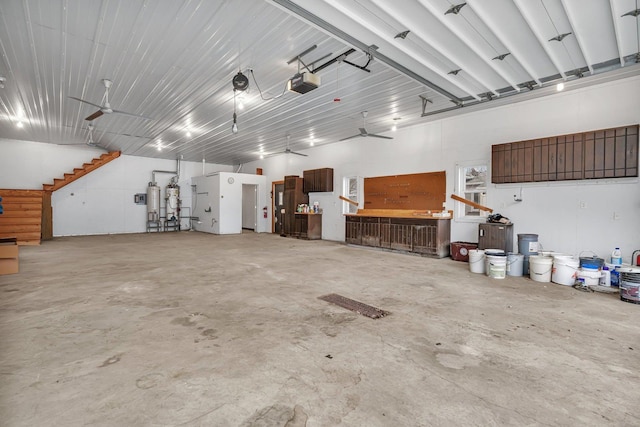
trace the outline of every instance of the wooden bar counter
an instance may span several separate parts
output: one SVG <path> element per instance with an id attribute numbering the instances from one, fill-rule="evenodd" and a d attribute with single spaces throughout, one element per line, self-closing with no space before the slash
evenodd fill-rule
<path id="1" fill-rule="evenodd" d="M 451 210 L 445 213 L 428 211 L 379 209 L 361 209 L 355 214 L 347 214 L 345 228 L 345 243 L 415 253 L 427 256 L 442 258 L 449 256 L 450 240 L 450 224 L 452 216 Z"/>

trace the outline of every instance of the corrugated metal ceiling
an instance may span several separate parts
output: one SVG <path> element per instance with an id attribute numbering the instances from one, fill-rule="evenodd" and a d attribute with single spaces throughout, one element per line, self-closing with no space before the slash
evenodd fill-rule
<path id="1" fill-rule="evenodd" d="M 640 38 L 637 0 L 505 0 L 453 2 L 445 0 L 273 0 L 194 0 L 5 0 L 0 3 L 0 75 L 6 79 L 0 93 L 0 137 L 63 144 L 85 144 L 90 138 L 104 148 L 140 156 L 237 164 L 284 152 L 289 134 L 291 150 L 335 142 L 358 133 L 363 124 L 361 112 L 368 111 L 366 131 L 392 136 L 391 126 L 410 126 L 442 115 L 438 112 L 459 113 L 522 99 L 559 81 L 579 81 L 583 84 L 640 73 L 636 63 Z M 312 46 L 317 46 L 301 59 L 313 71 L 331 59 L 341 58 L 316 73 L 323 80 L 320 88 L 301 95 L 284 90 L 286 83 L 298 70 L 298 62 L 286 63 Z M 95 118 L 91 132 L 85 119 L 97 108 L 68 97 L 75 97 L 103 106 L 103 78 L 113 81 L 108 97 L 112 108 L 153 118 L 149 120 L 114 113 Z M 231 80 L 240 70 L 250 79 L 250 87 L 236 96 L 238 134 L 231 133 L 234 99 Z M 368 72 L 348 64 L 366 65 Z M 344 58 L 340 56 L 354 47 L 355 51 Z M 624 66 L 625 73 L 613 71 Z"/>

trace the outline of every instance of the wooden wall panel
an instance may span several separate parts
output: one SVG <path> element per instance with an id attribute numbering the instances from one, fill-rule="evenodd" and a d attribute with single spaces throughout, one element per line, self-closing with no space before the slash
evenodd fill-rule
<path id="1" fill-rule="evenodd" d="M 613 178 L 638 176 L 638 145 L 639 125 L 585 132 L 496 145 L 492 145 L 492 183 L 510 183 L 567 180 Z"/>
<path id="2" fill-rule="evenodd" d="M 41 236 L 41 240 L 51 240 L 53 237 L 53 224 L 51 199 L 52 193 L 47 191 L 43 191 L 42 204 Z"/>
<path id="3" fill-rule="evenodd" d="M 5 212 L 0 217 L 0 238 L 6 238 L 13 237 L 18 238 L 18 245 L 33 244 L 40 244 L 41 234 L 42 210 L 42 205 L 43 191 L 39 190 L 22 190 L 0 189 L 0 195 L 3 199 L 2 204 Z"/>
<path id="4" fill-rule="evenodd" d="M 441 210 L 446 199 L 446 178 L 445 171 L 436 172 L 364 178 L 364 187 L 365 209 Z"/>
<path id="5" fill-rule="evenodd" d="M 638 150 L 639 130 L 639 126 L 633 127 L 627 127 L 626 132 L 626 159 L 625 176 L 630 177 L 634 177 L 639 175 L 638 166 Z"/>

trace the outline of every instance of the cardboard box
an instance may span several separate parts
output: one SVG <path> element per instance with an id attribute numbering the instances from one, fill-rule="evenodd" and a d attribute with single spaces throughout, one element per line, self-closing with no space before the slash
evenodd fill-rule
<path id="1" fill-rule="evenodd" d="M 19 272 L 19 248 L 15 239 L 0 239 L 0 275 L 15 274 Z"/>

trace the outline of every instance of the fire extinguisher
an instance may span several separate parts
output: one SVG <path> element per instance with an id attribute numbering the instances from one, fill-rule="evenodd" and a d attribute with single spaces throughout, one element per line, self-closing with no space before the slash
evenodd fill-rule
<path id="1" fill-rule="evenodd" d="M 265 206 L 263 209 L 263 217 L 266 219 L 268 216 L 268 208 Z"/>

